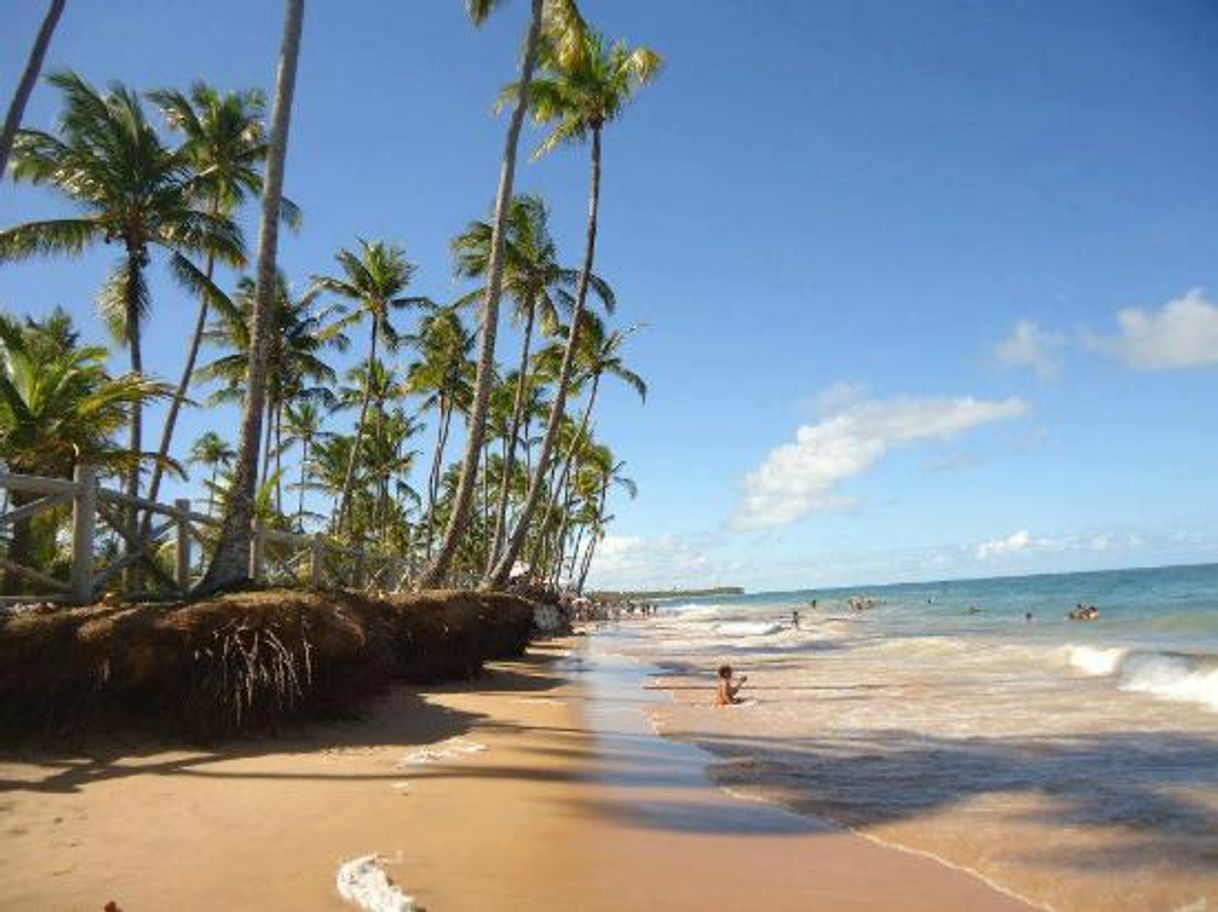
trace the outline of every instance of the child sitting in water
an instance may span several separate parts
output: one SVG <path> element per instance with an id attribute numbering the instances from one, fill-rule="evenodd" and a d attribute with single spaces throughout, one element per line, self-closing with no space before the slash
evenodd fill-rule
<path id="1" fill-rule="evenodd" d="M 747 676 L 743 675 L 738 679 L 738 683 L 733 684 L 733 671 L 730 665 L 723 665 L 718 670 L 719 681 L 716 698 L 716 705 L 721 707 L 741 703 L 737 695 L 744 684 L 747 680 Z"/>

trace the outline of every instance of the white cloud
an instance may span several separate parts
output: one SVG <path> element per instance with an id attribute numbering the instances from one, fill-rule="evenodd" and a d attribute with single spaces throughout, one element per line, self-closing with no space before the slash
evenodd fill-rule
<path id="1" fill-rule="evenodd" d="M 608 535 L 598 544 L 590 571 L 590 583 L 593 588 L 665 588 L 682 585 L 714 585 L 709 580 L 717 577 L 722 568 L 713 565 L 707 551 L 707 543 L 672 534 L 666 534 L 657 537 L 623 536 Z"/>
<path id="2" fill-rule="evenodd" d="M 823 415 L 840 411 L 856 404 L 865 398 L 867 391 L 866 385 L 860 382 L 840 381 L 819 392 L 814 398 L 814 402 L 817 413 Z"/>
<path id="3" fill-rule="evenodd" d="M 1133 307 L 1123 309 L 1116 314 L 1121 333 L 1114 336 L 1085 335 L 1085 340 L 1091 346 L 1111 353 L 1131 367 L 1146 370 L 1183 368 L 1218 365 L 1218 306 L 1207 302 L 1201 289 L 1193 289 L 1182 297 L 1171 300 L 1156 312 Z"/>
<path id="4" fill-rule="evenodd" d="M 1113 551 L 1129 551 L 1141 549 L 1145 543 L 1144 537 L 1136 531 L 1123 534 L 1115 532 L 1102 531 L 1055 538 L 1035 538 L 1026 530 L 1021 530 L 1007 537 L 984 542 L 975 547 L 976 559 L 983 560 L 1024 552 L 1051 552 L 1070 553 L 1089 552 L 1098 554 Z"/>
<path id="5" fill-rule="evenodd" d="M 1010 335 L 995 345 L 995 355 L 1002 365 L 1009 368 L 1027 367 L 1034 369 L 1040 379 L 1046 381 L 1054 379 L 1060 371 L 1061 363 L 1060 350 L 1066 341 L 1065 336 L 1058 332 L 1041 329 L 1035 321 L 1019 320 Z"/>
<path id="6" fill-rule="evenodd" d="M 1027 550 L 1038 547 L 1043 547 L 1047 542 L 1043 540 L 1034 540 L 1027 530 L 1021 530 L 1005 538 L 984 542 L 977 546 L 976 553 L 978 559 L 987 560 L 992 557 Z"/>
<path id="7" fill-rule="evenodd" d="M 837 485 L 874 467 L 894 446 L 929 439 L 948 439 L 965 430 L 994 421 L 1019 417 L 1030 413 L 1029 404 L 1016 398 L 999 401 L 962 397 L 954 398 L 906 398 L 858 403 L 813 425 L 798 427 L 794 441 L 777 447 L 745 479 L 745 498 L 734 519 L 737 528 L 761 528 L 788 524 L 818 510 L 839 509 L 853 502 L 834 491 Z"/>

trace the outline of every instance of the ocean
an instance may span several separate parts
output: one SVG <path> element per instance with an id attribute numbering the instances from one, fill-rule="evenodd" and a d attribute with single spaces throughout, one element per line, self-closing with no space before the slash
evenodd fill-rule
<path id="1" fill-rule="evenodd" d="M 932 854 L 1049 909 L 1218 909 L 1218 564 L 1193 566 L 753 594 L 662 604 L 658 616 L 601 631 L 616 648 L 656 664 L 675 699 L 652 713 L 658 731 L 705 747 L 720 759 L 712 772 L 727 789 L 830 819 L 887 843 Z M 714 670 L 723 662 L 748 675 L 743 706 L 718 711 L 711 706 Z M 1080 602 L 1098 606 L 1099 618 L 1080 622 L 1066 617 Z M 850 599 L 871 599 L 871 608 L 854 611 Z"/>

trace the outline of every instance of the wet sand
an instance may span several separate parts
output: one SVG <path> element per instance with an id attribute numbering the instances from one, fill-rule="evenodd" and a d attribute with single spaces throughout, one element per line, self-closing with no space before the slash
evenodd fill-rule
<path id="1" fill-rule="evenodd" d="M 735 799 L 711 785 L 701 750 L 652 735 L 645 711 L 664 695 L 643 689 L 644 671 L 575 641 L 537 650 L 525 661 L 497 664 L 474 686 L 392 691 L 358 721 L 309 728 L 293 736 L 225 745 L 217 750 L 171 750 L 129 742 L 87 755 L 0 757 L 0 907 L 8 909 L 100 909 L 110 900 L 127 912 L 149 909 L 344 909 L 333 882 L 339 862 L 374 851 L 386 857 L 390 875 L 428 910 L 646 909 L 942 909 L 1001 910 L 1029 908 L 969 875 L 773 807 Z M 413 751 L 455 746 L 486 748 L 403 766 Z"/>

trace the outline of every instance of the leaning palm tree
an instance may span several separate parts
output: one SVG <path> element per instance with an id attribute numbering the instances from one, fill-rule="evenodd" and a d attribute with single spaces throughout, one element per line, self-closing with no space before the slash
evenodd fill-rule
<path id="1" fill-rule="evenodd" d="M 63 92 L 65 103 L 57 135 L 23 129 L 17 136 L 13 172 L 16 179 L 51 185 L 84 211 L 77 217 L 30 222 L 0 232 L 0 261 L 42 254 L 74 255 L 99 242 L 120 244 L 124 251 L 99 294 L 99 305 L 114 333 L 129 346 L 132 371 L 139 375 L 143 369 L 141 327 L 151 305 L 146 270 L 153 249 L 166 250 L 174 276 L 196 293 L 220 294 L 213 284 L 186 255 L 212 255 L 237 266 L 245 261 L 241 233 L 232 221 L 200 209 L 189 187 L 190 169 L 182 156 L 164 146 L 146 117 L 138 95 L 115 83 L 104 95 L 74 72 L 52 73 L 48 80 Z M 142 409 L 137 402 L 130 411 L 130 450 L 133 455 L 142 453 Z M 140 494 L 140 464 L 133 458 L 127 480 L 127 494 L 133 498 Z M 128 545 L 136 548 L 138 511 L 131 507 L 126 521 Z"/>
<path id="2" fill-rule="evenodd" d="M 536 65 L 544 25 L 554 48 L 563 50 L 580 45 L 572 37 L 583 33 L 585 26 L 573 0 L 531 0 L 531 13 L 518 84 L 523 88 L 516 98 L 505 139 L 494 210 L 486 284 L 480 320 L 481 340 L 472 409 L 469 421 L 465 454 L 449 520 L 443 540 L 433 561 L 420 577 L 419 588 L 433 587 L 442 582 L 460 543 L 471 508 L 485 431 L 485 418 L 491 389 L 494 385 L 495 361 L 494 355 L 498 324 L 498 311 L 503 279 L 505 227 L 512 195 L 519 137 L 531 95 L 529 91 Z M 466 0 L 467 11 L 475 24 L 480 25 L 501 0 Z"/>
<path id="3" fill-rule="evenodd" d="M 214 431 L 207 431 L 198 437 L 191 446 L 189 463 L 211 468 L 210 482 L 206 485 L 208 492 L 208 515 L 213 514 L 218 473 L 223 468 L 227 468 L 236 456 L 236 452 L 227 441 Z"/>
<path id="4" fill-rule="evenodd" d="M 379 242 L 370 242 L 360 239 L 358 253 L 345 248 L 339 250 L 335 257 L 343 273 L 342 277 L 315 276 L 313 281 L 315 289 L 336 295 L 352 305 L 348 314 L 334 325 L 340 329 L 356 325 L 367 317 L 370 323 L 370 335 L 367 362 L 371 367 L 377 360 L 378 347 L 382 340 L 389 349 L 397 349 L 400 339 L 392 321 L 394 311 L 429 304 L 425 297 L 403 295 L 417 267 L 407 260 L 402 248 Z M 337 505 L 335 531 L 341 532 L 349 504 L 372 394 L 372 384 L 366 384 L 356 424 L 354 445 L 351 451 L 346 481 Z"/>
<path id="5" fill-rule="evenodd" d="M 129 412 L 143 401 L 167 394 L 166 386 L 133 373 L 113 378 L 106 371 L 107 350 L 103 346 L 79 347 L 69 320 L 60 312 L 43 321 L 21 323 L 0 313 L 0 462 L 13 472 L 68 478 L 78 462 L 86 462 L 107 471 L 125 471 L 136 456 L 114 443 L 113 436 L 129 419 Z M 11 564 L 24 564 L 31 544 L 29 518 L 15 522 L 6 557 Z M 16 579 L 10 565 L 3 588 L 11 592 Z M 14 504 L 20 506 L 34 496 L 15 493 Z"/>
<path id="6" fill-rule="evenodd" d="M 267 363 L 276 279 L 276 258 L 284 173 L 291 113 L 304 12 L 304 0 L 286 0 L 286 9 L 262 203 L 257 271 L 257 304 L 253 317 L 251 357 L 235 478 L 216 549 L 196 592 L 209 592 L 241 582 L 249 577 L 249 549 L 254 515 L 259 447 L 267 374 Z"/>
<path id="7" fill-rule="evenodd" d="M 504 101 L 529 96 L 536 122 L 555 124 L 535 154 L 541 156 L 564 144 L 591 141 L 589 208 L 584 259 L 576 292 L 570 333 L 562 362 L 550 416 L 524 506 L 500 559 L 484 580 L 484 586 L 499 586 L 506 582 L 529 532 L 529 522 L 544 493 L 546 470 L 562 419 L 594 264 L 600 194 L 602 133 L 605 125 L 618 118 L 638 90 L 658 76 L 663 60 L 655 51 L 645 47 L 631 48 L 621 41 L 609 45 L 601 34 L 585 30 L 580 36 L 581 53 L 547 55 L 544 73 L 529 86 L 517 84 L 505 89 Z"/>
<path id="8" fill-rule="evenodd" d="M 507 436 L 506 469 L 502 476 L 487 569 L 491 566 L 502 544 L 507 503 L 507 480 L 511 479 L 516 457 L 516 443 L 523 420 L 529 361 L 535 324 L 539 320 L 544 331 L 551 332 L 557 326 L 561 313 L 572 310 L 574 300 L 572 292 L 578 281 L 579 271 L 563 267 L 558 262 L 556 245 L 549 231 L 547 206 L 539 195 L 522 195 L 513 199 L 505 229 L 502 286 L 514 303 L 514 317 L 522 326 L 522 341 L 512 417 Z M 463 278 L 486 278 L 493 250 L 493 226 L 484 222 L 473 222 L 452 244 L 456 262 L 455 274 Z M 591 289 L 599 296 L 608 312 L 612 312 L 615 304 L 612 290 L 599 276 L 590 278 Z"/>
<path id="9" fill-rule="evenodd" d="M 47 49 L 67 0 L 52 0 L 37 35 L 25 68 L 8 110 L 0 135 L 0 179 L 4 175 L 15 136 L 20 125 L 28 99 L 37 81 Z"/>
<path id="10" fill-rule="evenodd" d="M 193 173 L 190 178 L 191 191 L 213 216 L 231 216 L 249 197 L 258 195 L 262 187 L 261 166 L 268 152 L 263 128 L 264 98 L 260 90 L 235 91 L 224 94 L 200 81 L 195 83 L 188 94 L 173 90 L 160 90 L 149 93 L 149 97 L 162 111 L 169 126 L 184 137 L 179 152 L 186 158 Z M 209 312 L 209 297 L 202 295 L 181 378 L 167 412 L 158 451 L 163 457 L 169 452 L 179 412 L 189 389 Z M 148 499 L 155 500 L 158 495 L 162 472 L 155 467 L 148 488 Z M 282 204 L 285 221 L 294 226 L 300 217 L 297 208 L 284 199 Z M 210 279 L 214 277 L 215 256 L 208 255 L 203 272 Z"/>
<path id="11" fill-rule="evenodd" d="M 629 336 L 638 329 L 638 325 L 632 325 L 620 330 L 607 331 L 603 323 L 589 311 L 585 311 L 579 338 L 579 349 L 576 355 L 576 367 L 573 373 L 573 385 L 589 385 L 589 392 L 576 433 L 569 444 L 559 472 L 557 484 L 552 486 L 551 506 L 557 505 L 559 494 L 565 487 L 578 451 L 584 444 L 588 430 L 590 419 L 596 404 L 601 380 L 606 375 L 617 378 L 635 391 L 645 403 L 648 387 L 641 376 L 626 366 L 622 356 L 622 349 Z M 555 363 L 560 365 L 564 350 L 556 346 L 552 346 L 539 353 L 538 362 L 543 370 L 553 370 Z"/>
<path id="12" fill-rule="evenodd" d="M 446 447 L 452 418 L 455 413 L 469 410 L 473 397 L 473 385 L 476 367 L 469 357 L 474 344 L 473 336 L 462 323 L 455 306 L 437 307 L 421 321 L 419 331 L 413 339 L 421 357 L 408 368 L 405 384 L 405 391 L 422 397 L 421 411 L 435 409 L 437 414 L 436 439 L 429 476 L 428 491 L 426 554 L 430 558 L 434 539 L 436 508 Z"/>

